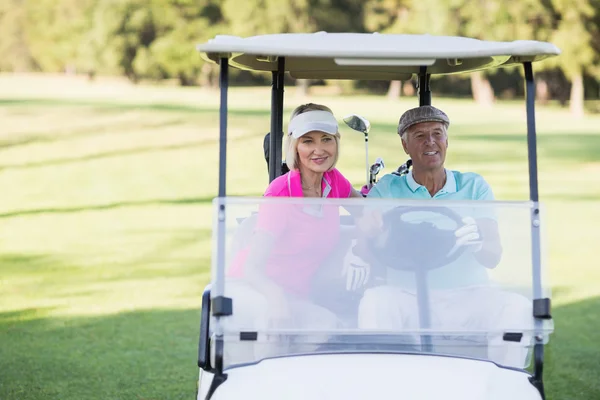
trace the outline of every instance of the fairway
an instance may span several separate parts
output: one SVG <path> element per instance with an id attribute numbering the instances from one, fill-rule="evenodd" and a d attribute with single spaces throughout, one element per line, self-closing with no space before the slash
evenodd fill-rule
<path id="1" fill-rule="evenodd" d="M 196 356 L 202 291 L 210 276 L 212 200 L 217 194 L 218 164 L 218 91 L 195 88 L 134 86 L 118 79 L 89 82 L 84 79 L 27 75 L 15 77 L 0 74 L 0 343 L 0 400 L 62 399 L 193 399 L 197 377 Z M 596 250 L 600 217 L 600 114 L 573 120 L 567 110 L 550 105 L 537 111 L 540 198 L 544 205 L 545 265 L 553 285 L 555 331 L 548 346 L 545 379 L 548 400 L 600 400 L 600 343 L 600 266 Z M 527 200 L 528 192 L 525 110 L 523 101 L 504 101 L 485 109 L 468 100 L 434 99 L 433 103 L 451 116 L 447 168 L 481 173 L 491 185 L 498 200 Z M 229 195 L 260 195 L 269 182 L 261 143 L 269 127 L 270 87 L 231 89 L 230 100 L 227 186 Z M 284 127 L 294 106 L 309 101 L 329 105 L 339 119 L 350 113 L 362 114 L 371 121 L 370 158 L 384 157 L 387 174 L 407 159 L 395 130 L 401 112 L 418 104 L 415 98 L 388 101 L 384 96 L 339 96 L 317 89 L 310 98 L 300 98 L 291 87 L 286 91 Z M 339 168 L 358 189 L 364 182 L 364 137 L 344 127 Z"/>

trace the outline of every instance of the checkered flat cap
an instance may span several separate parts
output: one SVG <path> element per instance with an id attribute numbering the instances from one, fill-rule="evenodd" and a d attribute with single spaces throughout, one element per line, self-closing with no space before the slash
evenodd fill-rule
<path id="1" fill-rule="evenodd" d="M 442 111 L 432 106 L 421 106 L 419 107 L 407 110 L 399 119 L 398 128 L 398 134 L 401 135 L 411 126 L 423 122 L 439 122 L 443 123 L 448 127 L 450 123 L 448 116 Z"/>

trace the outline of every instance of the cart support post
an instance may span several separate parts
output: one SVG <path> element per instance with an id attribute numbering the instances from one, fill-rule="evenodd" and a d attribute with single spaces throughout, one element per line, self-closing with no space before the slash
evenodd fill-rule
<path id="1" fill-rule="evenodd" d="M 417 302 L 419 310 L 419 328 L 429 330 L 431 327 L 430 314 L 431 316 L 428 282 L 427 271 L 419 271 L 416 273 L 417 293 Z M 432 337 L 428 334 L 421 334 L 421 350 L 430 353 L 434 351 L 432 343 Z"/>
<path id="2" fill-rule="evenodd" d="M 532 62 L 524 62 L 526 93 L 527 131 L 529 174 L 530 198 L 533 204 L 531 212 L 532 267 L 533 298 L 535 323 L 534 350 L 534 371 L 530 381 L 538 390 L 543 399 L 545 399 L 543 380 L 544 347 L 542 334 L 543 320 L 550 318 L 549 299 L 543 299 L 542 286 L 541 255 L 540 224 L 537 160 L 535 114 L 535 85 L 532 66 Z M 547 306 L 541 311 L 535 305 L 547 300 Z"/>
<path id="3" fill-rule="evenodd" d="M 228 58 L 222 57 L 220 61 L 220 129 L 219 152 L 219 177 L 218 200 L 217 227 L 217 245 L 216 264 L 220 265 L 225 262 L 225 213 L 226 179 L 227 139 L 228 73 Z M 215 375 L 207 393 L 206 400 L 210 399 L 216 390 L 227 378 L 227 374 L 223 374 L 224 336 L 223 330 L 218 320 L 223 316 L 231 315 L 232 309 L 232 304 L 231 299 L 224 297 L 224 268 L 216 268 L 215 285 L 212 294 L 212 314 L 217 320 L 215 328 Z"/>
<path id="4" fill-rule="evenodd" d="M 221 58 L 220 61 L 220 130 L 219 153 L 219 180 L 218 197 L 226 197 L 226 169 L 227 147 L 227 109 L 228 97 L 227 99 L 228 91 L 228 58 Z"/>
<path id="5" fill-rule="evenodd" d="M 430 74 L 427 73 L 427 67 L 422 66 L 419 73 L 418 78 L 418 88 L 419 106 L 431 105 L 430 77 Z"/>
<path id="6" fill-rule="evenodd" d="M 417 275 L 417 279 L 419 312 L 419 325 L 421 329 L 430 329 L 430 318 L 429 295 L 427 279 L 426 273 L 419 272 Z M 430 76 L 427 72 L 427 67 L 421 65 L 418 76 L 418 87 L 419 107 L 424 106 L 431 105 Z M 427 352 L 433 352 L 432 337 L 426 334 L 421 336 L 421 350 Z"/>
<path id="7" fill-rule="evenodd" d="M 536 144 L 535 108 L 535 84 L 531 62 L 525 62 L 524 65 L 526 85 L 526 100 L 527 122 L 527 138 L 528 146 L 529 176 L 530 200 L 534 202 L 539 202 L 538 185 L 537 157 Z"/>
<path id="8" fill-rule="evenodd" d="M 417 277 L 419 313 L 419 325 L 421 329 L 430 329 L 430 318 L 429 295 L 427 280 L 427 276 L 418 272 Z M 421 65 L 418 76 L 418 87 L 419 107 L 424 106 L 431 105 L 430 76 L 427 72 L 427 67 Z M 433 352 L 432 338 L 428 335 L 421 335 L 421 347 L 422 351 L 429 352 Z"/>
<path id="9" fill-rule="evenodd" d="M 271 125 L 269 143 L 269 182 L 281 175 L 282 151 L 283 123 L 283 110 L 284 88 L 285 58 L 280 56 L 277 60 L 277 71 L 272 71 L 271 118 Z"/>

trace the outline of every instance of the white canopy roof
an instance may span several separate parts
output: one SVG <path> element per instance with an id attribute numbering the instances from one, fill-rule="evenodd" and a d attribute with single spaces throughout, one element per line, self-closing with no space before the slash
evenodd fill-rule
<path id="1" fill-rule="evenodd" d="M 217 62 L 220 57 L 228 57 L 232 66 L 242 69 L 260 71 L 277 71 L 277 57 L 285 57 L 285 68 L 294 78 L 339 79 L 357 79 L 404 80 L 419 72 L 420 66 L 426 66 L 429 74 L 449 74 L 493 68 L 529 61 L 534 62 L 560 54 L 560 50 L 551 43 L 532 41 L 494 42 L 461 37 L 448 36 L 317 32 L 313 33 L 281 34 L 264 35 L 245 38 L 220 35 L 197 47 L 206 59 Z"/>

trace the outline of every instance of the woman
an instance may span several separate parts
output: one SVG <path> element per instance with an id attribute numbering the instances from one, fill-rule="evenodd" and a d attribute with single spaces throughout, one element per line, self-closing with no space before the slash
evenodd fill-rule
<path id="1" fill-rule="evenodd" d="M 338 325 L 337 318 L 328 310 L 310 302 L 309 295 L 313 278 L 315 274 L 338 244 L 340 238 L 339 207 L 307 203 L 270 202 L 261 202 L 252 238 L 248 247 L 240 251 L 234 259 L 228 272 L 229 277 L 225 292 L 233 298 L 233 310 L 232 323 L 236 329 L 258 331 L 271 327 L 293 329 L 334 329 Z M 339 156 L 340 135 L 337 122 L 330 109 L 324 106 L 310 103 L 296 108 L 291 116 L 286 143 L 286 161 L 291 171 L 272 181 L 264 193 L 264 197 L 335 198 L 362 197 L 335 167 Z M 279 344 L 270 350 L 281 354 L 289 350 Z"/>
<path id="2" fill-rule="evenodd" d="M 335 168 L 339 155 L 339 148 L 340 136 L 337 122 L 331 110 L 326 106 L 310 103 L 296 108 L 291 115 L 286 142 L 286 163 L 291 171 L 273 180 L 266 191 L 264 196 L 341 198 L 356 197 L 362 197 L 360 193 L 353 189 L 349 181 Z"/>

